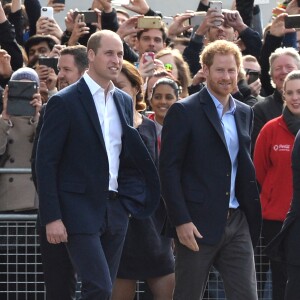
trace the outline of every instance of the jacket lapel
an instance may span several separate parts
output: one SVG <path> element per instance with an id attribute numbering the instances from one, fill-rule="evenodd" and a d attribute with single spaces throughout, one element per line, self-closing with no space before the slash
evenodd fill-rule
<path id="1" fill-rule="evenodd" d="M 208 119 L 217 132 L 223 142 L 225 146 L 227 150 L 227 146 L 224 134 L 220 120 L 215 106 L 213 101 L 208 93 L 206 88 L 203 88 L 199 93 L 199 99 L 202 105 L 204 111 L 207 116 Z"/>
<path id="2" fill-rule="evenodd" d="M 246 113 L 242 110 L 240 108 L 237 102 L 237 107 L 234 115 L 236 124 L 236 126 L 239 138 L 239 141 L 241 141 L 242 138 L 243 140 L 245 135 L 246 136 L 250 134 L 249 129 L 250 131 L 249 124 L 247 124 L 247 118 Z M 241 144 L 241 142 L 239 142 L 240 144 Z"/>
<path id="3" fill-rule="evenodd" d="M 104 149 L 106 149 L 102 131 L 97 112 L 93 98 L 89 89 L 84 79 L 82 78 L 81 78 L 78 83 L 78 90 L 79 98 L 83 105 L 96 131 L 102 145 L 103 145 Z"/>

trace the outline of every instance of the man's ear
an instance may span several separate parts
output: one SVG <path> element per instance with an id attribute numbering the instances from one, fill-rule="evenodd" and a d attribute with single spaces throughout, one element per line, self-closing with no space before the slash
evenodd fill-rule
<path id="1" fill-rule="evenodd" d="M 209 74 L 209 67 L 208 66 L 204 64 L 202 67 L 203 74 L 204 74 L 206 78 Z"/>
<path id="2" fill-rule="evenodd" d="M 89 49 L 88 54 L 87 52 L 89 61 L 93 61 L 95 57 L 95 52 L 91 49 Z"/>
<path id="3" fill-rule="evenodd" d="M 238 39 L 238 35 L 239 35 L 237 30 L 234 30 L 234 41 L 235 43 Z"/>

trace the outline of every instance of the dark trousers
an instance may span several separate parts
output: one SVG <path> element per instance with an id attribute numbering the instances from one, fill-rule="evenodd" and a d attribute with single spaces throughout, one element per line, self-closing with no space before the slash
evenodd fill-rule
<path id="1" fill-rule="evenodd" d="M 257 277 L 259 284 L 258 288 L 259 294 L 259 298 L 261 299 L 263 298 L 264 284 L 267 278 L 267 273 L 270 265 L 272 276 L 272 300 L 284 300 L 286 281 L 287 281 L 286 268 L 285 264 L 277 261 L 271 260 L 266 256 L 262 252 L 265 247 L 276 235 L 280 231 L 282 226 L 282 222 L 278 221 L 267 220 L 263 220 L 262 235 L 262 244 L 260 248 L 257 248 L 258 254 L 256 257 L 256 265 Z"/>
<path id="2" fill-rule="evenodd" d="M 113 282 L 115 280 L 119 264 L 128 224 L 128 214 L 123 207 L 118 199 L 108 201 L 105 221 L 99 233 L 95 234 L 74 234 L 68 236 L 67 248 L 72 261 L 78 273 L 82 283 L 81 292 L 81 299 L 88 300 L 108 300 L 111 295 Z"/>
<path id="3" fill-rule="evenodd" d="M 40 240 L 40 246 L 44 276 L 45 283 L 46 289 L 46 300 L 71 300 L 75 299 L 76 287 L 77 280 L 74 268 L 71 261 L 67 250 L 65 244 L 52 244 L 48 243 L 46 235 L 45 227 L 37 225 L 37 229 L 39 234 Z"/>
<path id="4" fill-rule="evenodd" d="M 209 272 L 212 265 L 219 271 L 223 279 L 225 291 L 227 299 L 234 300 L 257 300 L 256 278 L 255 274 L 254 255 L 247 221 L 242 211 L 237 209 L 227 221 L 224 234 L 220 242 L 216 245 L 199 245 L 200 250 L 197 252 L 192 251 L 177 241 L 175 245 L 176 252 L 175 275 L 176 282 L 175 283 L 174 300 L 199 300 L 203 298 Z"/>
<path id="5" fill-rule="evenodd" d="M 287 266 L 287 270 L 288 280 L 286 285 L 285 296 L 284 300 L 299 300 L 300 298 L 300 266 L 298 265 L 292 265 L 288 264 Z"/>

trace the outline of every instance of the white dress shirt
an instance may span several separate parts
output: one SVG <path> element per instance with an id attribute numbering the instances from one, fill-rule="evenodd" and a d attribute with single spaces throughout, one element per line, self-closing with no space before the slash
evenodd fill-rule
<path id="1" fill-rule="evenodd" d="M 212 95 L 208 89 L 208 91 L 211 96 L 216 107 L 223 130 L 231 161 L 232 168 L 231 169 L 231 182 L 230 195 L 229 208 L 237 208 L 239 205 L 238 201 L 235 195 L 235 184 L 238 164 L 238 160 L 237 158 L 239 150 L 239 142 L 236 125 L 234 115 L 236 109 L 236 105 L 231 95 L 229 101 L 229 109 L 223 114 L 224 107 L 217 98 Z"/>
<path id="2" fill-rule="evenodd" d="M 122 128 L 118 112 L 113 98 L 113 94 L 115 90 L 115 87 L 111 81 L 106 97 L 105 96 L 105 90 L 100 86 L 86 73 L 83 76 L 91 92 L 96 108 L 105 144 L 107 154 L 108 158 L 109 168 L 109 190 L 118 192 L 118 177 L 119 165 L 120 161 L 119 159 L 122 147 Z"/>

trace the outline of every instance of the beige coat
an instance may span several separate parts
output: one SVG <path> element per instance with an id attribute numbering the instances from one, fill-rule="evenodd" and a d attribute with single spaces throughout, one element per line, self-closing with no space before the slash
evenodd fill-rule
<path id="1" fill-rule="evenodd" d="M 38 119 L 34 122 L 28 117 L 11 117 L 11 122 L 2 119 L 0 114 L 0 155 L 4 153 L 7 145 L 9 157 L 4 166 L 4 168 L 30 168 L 31 166 L 30 161 L 34 137 Z M 21 210 L 27 210 L 37 208 L 38 201 L 34 185 L 32 179 L 31 174 L 0 174 L 0 211 Z"/>

